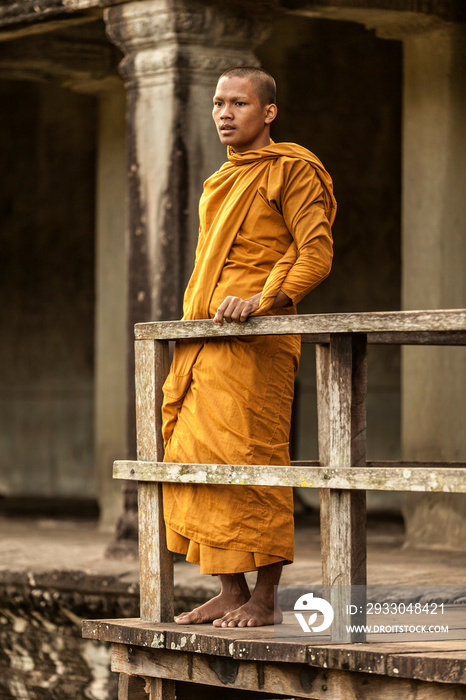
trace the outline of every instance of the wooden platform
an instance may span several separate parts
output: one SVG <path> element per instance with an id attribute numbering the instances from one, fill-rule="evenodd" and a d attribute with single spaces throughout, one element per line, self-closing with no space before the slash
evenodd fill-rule
<path id="1" fill-rule="evenodd" d="M 458 700 L 466 698 L 466 644 L 462 642 L 414 642 L 338 645 L 327 643 L 316 645 L 303 644 L 303 638 L 274 639 L 274 627 L 250 629 L 221 629 L 208 625 L 181 626 L 174 623 L 150 623 L 136 619 L 84 621 L 83 636 L 112 643 L 112 670 L 130 676 L 154 677 L 224 688 L 233 688 L 299 698 L 355 700 Z M 296 627 L 289 624 L 291 636 Z"/>

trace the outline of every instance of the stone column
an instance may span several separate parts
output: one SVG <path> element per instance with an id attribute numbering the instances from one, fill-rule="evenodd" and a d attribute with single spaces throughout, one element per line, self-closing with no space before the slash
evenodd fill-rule
<path id="1" fill-rule="evenodd" d="M 126 54 L 120 66 L 127 90 L 128 195 L 129 205 L 127 240 L 128 288 L 127 306 L 128 388 L 128 456 L 135 457 L 133 331 L 134 323 L 149 320 L 167 320 L 181 317 L 183 292 L 192 268 L 198 229 L 198 202 L 204 180 L 226 160 L 225 148 L 219 142 L 211 119 L 212 97 L 218 76 L 225 69 L 236 65 L 257 64 L 252 50 L 266 35 L 272 16 L 270 10 L 274 3 L 259 3 L 245 11 L 239 3 L 211 3 L 192 0 L 138 0 L 109 8 L 104 12 L 108 36 Z M 126 494 L 126 514 L 120 524 L 120 537 L 132 539 L 135 535 L 136 499 L 129 485 Z"/>
<path id="2" fill-rule="evenodd" d="M 403 309 L 466 308 L 466 28 L 460 24 L 451 28 L 417 34 L 405 39 L 404 55 L 403 174 Z M 404 459 L 466 461 L 466 347 L 404 347 L 402 358 L 402 442 Z M 464 547 L 466 539 L 466 497 L 452 494 L 408 494 L 403 501 L 408 543 L 420 546 Z"/>
<path id="3" fill-rule="evenodd" d="M 126 450 L 126 300 L 125 222 L 126 214 L 126 161 L 125 92 L 121 82 L 112 89 L 99 93 L 99 112 L 96 192 L 96 308 L 95 331 L 95 455 L 100 511 L 100 523 L 103 528 L 114 527 L 122 509 L 121 483 L 112 479 L 112 462 L 125 454 Z"/>

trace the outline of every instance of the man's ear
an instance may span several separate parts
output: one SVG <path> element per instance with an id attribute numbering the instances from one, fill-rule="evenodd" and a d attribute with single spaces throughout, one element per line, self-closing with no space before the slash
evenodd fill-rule
<path id="1" fill-rule="evenodd" d="M 266 106 L 265 124 L 270 124 L 276 118 L 277 114 L 277 106 L 274 104 L 271 104 Z"/>

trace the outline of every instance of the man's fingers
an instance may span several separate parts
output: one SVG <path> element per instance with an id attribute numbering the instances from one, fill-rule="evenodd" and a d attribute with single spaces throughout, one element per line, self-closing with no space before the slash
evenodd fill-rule
<path id="1" fill-rule="evenodd" d="M 213 321 L 223 326 L 223 320 L 229 323 L 236 322 L 242 322 L 246 321 L 252 309 L 251 303 L 238 297 L 229 296 L 219 305 Z"/>
<path id="2" fill-rule="evenodd" d="M 213 319 L 214 322 L 220 324 L 218 325 L 223 326 L 223 312 L 219 307 L 217 310 L 215 315 Z"/>
<path id="3" fill-rule="evenodd" d="M 231 322 L 239 322 L 242 312 L 243 304 L 241 303 L 236 303 L 234 304 L 233 304 L 231 309 L 230 316 Z M 243 300 L 238 300 L 238 302 L 243 302 Z"/>
<path id="4" fill-rule="evenodd" d="M 231 322 L 229 319 L 228 308 L 233 298 L 231 297 L 226 297 L 225 299 L 219 306 L 213 320 L 221 326 L 223 326 L 223 321 Z"/>
<path id="5" fill-rule="evenodd" d="M 249 316 L 251 312 L 251 304 L 248 303 L 247 306 L 245 306 L 241 312 L 239 320 L 241 321 L 239 322 L 245 322 Z"/>
<path id="6" fill-rule="evenodd" d="M 228 304 L 223 312 L 223 317 L 226 322 L 230 323 L 235 320 L 234 315 L 236 307 L 237 301 L 236 297 L 228 297 L 225 301 L 229 300 Z"/>
<path id="7" fill-rule="evenodd" d="M 251 304 L 246 300 L 239 298 L 234 297 L 230 302 L 225 314 L 225 319 L 227 313 L 232 322 L 242 322 L 246 321 L 248 317 L 251 310 Z"/>

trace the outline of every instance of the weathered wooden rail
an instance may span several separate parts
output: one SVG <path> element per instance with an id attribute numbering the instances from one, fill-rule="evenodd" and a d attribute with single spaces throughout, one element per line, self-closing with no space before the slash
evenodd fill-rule
<path id="1" fill-rule="evenodd" d="M 359 668 L 355 662 L 344 667 L 337 651 L 319 652 L 316 658 L 302 641 L 289 645 L 275 641 L 269 631 L 212 628 L 208 634 L 199 632 L 199 626 L 181 628 L 173 623 L 173 556 L 166 550 L 162 505 L 161 481 L 176 481 L 198 483 L 301 486 L 320 489 L 322 574 L 323 585 L 366 585 L 366 519 L 365 490 L 425 491 L 466 493 L 466 463 L 367 462 L 366 453 L 367 344 L 466 345 L 466 310 L 451 310 L 257 317 L 245 323 L 217 326 L 210 321 L 160 322 L 137 324 L 135 331 L 137 430 L 138 461 L 117 461 L 114 466 L 115 478 L 138 480 L 140 551 L 140 620 L 85 622 L 84 635 L 113 642 L 112 669 L 120 673 L 120 700 L 137 697 L 135 676 L 145 676 L 151 700 L 174 699 L 174 681 L 190 681 L 311 698 L 399 698 L 410 689 L 410 698 L 438 698 L 437 681 L 442 681 L 442 698 L 466 698 L 466 672 L 439 677 L 438 669 L 453 659 L 432 648 L 438 675 L 411 671 L 408 661 L 402 664 L 404 677 L 389 672 L 380 661 L 381 648 L 364 650 L 358 645 Z M 169 340 L 282 334 L 299 334 L 304 342 L 316 344 L 319 460 L 295 462 L 291 466 L 178 464 L 164 463 L 161 430 L 162 386 L 169 370 Z M 258 663 L 268 662 L 267 679 L 273 671 L 280 682 L 258 682 Z M 376 654 L 385 679 L 363 678 L 365 669 L 374 670 Z M 339 638 L 344 634 L 347 659 L 353 658 L 353 636 L 338 629 Z M 322 674 L 327 676 L 333 695 L 322 690 Z M 326 656 L 325 664 L 314 660 Z M 351 686 L 353 694 L 344 694 Z M 243 658 L 237 649 L 244 648 Z"/>

